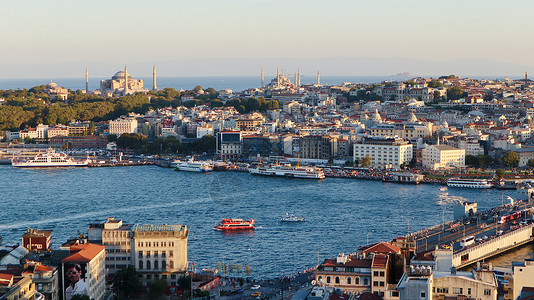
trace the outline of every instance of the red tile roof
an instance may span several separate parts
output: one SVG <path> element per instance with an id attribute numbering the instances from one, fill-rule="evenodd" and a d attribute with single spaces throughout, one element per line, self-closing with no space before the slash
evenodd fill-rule
<path id="1" fill-rule="evenodd" d="M 70 247 L 70 251 L 75 253 L 69 256 L 62 260 L 62 262 L 89 262 L 102 252 L 105 251 L 105 246 L 98 245 L 94 244 L 75 244 Z"/>
<path id="2" fill-rule="evenodd" d="M 387 264 L 388 258 L 385 254 L 375 254 L 373 258 L 372 267 L 373 268 L 386 268 Z"/>
<path id="3" fill-rule="evenodd" d="M 401 249 L 386 242 L 380 242 L 364 250 L 364 253 L 400 253 Z"/>
<path id="4" fill-rule="evenodd" d="M 339 263 L 338 264 L 336 259 L 327 259 L 323 262 L 323 266 L 351 267 L 355 267 L 370 268 L 371 266 L 371 259 L 359 259 L 354 257 L 350 257 L 346 264 Z"/>
<path id="5" fill-rule="evenodd" d="M 12 281 L 14 276 L 10 274 L 6 274 L 0 273 L 0 285 L 4 286 L 8 286 Z"/>

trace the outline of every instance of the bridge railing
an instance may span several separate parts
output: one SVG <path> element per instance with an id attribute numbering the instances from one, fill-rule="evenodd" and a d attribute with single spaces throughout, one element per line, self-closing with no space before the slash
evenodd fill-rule
<path id="1" fill-rule="evenodd" d="M 504 239 L 523 231 L 528 230 L 532 231 L 532 228 L 534 228 L 534 223 L 530 223 L 532 224 L 525 225 L 518 228 L 514 230 L 491 239 L 489 239 L 481 243 L 479 243 L 471 247 L 466 248 L 458 252 L 453 254 L 453 262 L 455 260 L 454 259 L 460 257 L 465 254 L 468 253 L 472 252 L 486 246 L 490 243 L 496 243 Z"/>

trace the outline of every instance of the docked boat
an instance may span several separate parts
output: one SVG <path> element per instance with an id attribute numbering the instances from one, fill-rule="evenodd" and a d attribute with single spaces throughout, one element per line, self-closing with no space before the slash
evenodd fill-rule
<path id="1" fill-rule="evenodd" d="M 46 152 L 38 154 L 34 157 L 30 159 L 22 160 L 12 160 L 12 167 L 32 167 L 30 168 L 39 167 L 83 167 L 88 165 L 90 161 L 89 159 L 80 160 L 76 160 L 70 157 L 65 153 L 57 152 L 53 149 L 48 149 Z"/>
<path id="2" fill-rule="evenodd" d="M 286 212 L 286 216 L 282 217 L 281 220 L 283 222 L 301 222 L 305 220 L 305 218 L 300 216 L 297 216 L 293 214 Z"/>
<path id="3" fill-rule="evenodd" d="M 253 230 L 254 228 L 255 220 L 253 219 L 248 220 L 240 219 L 233 219 L 225 218 L 216 226 L 214 228 L 215 230 L 222 231 L 232 231 Z"/>
<path id="4" fill-rule="evenodd" d="M 174 162 L 170 164 L 177 170 L 181 171 L 198 172 L 209 172 L 213 171 L 213 168 L 211 164 L 207 162 L 200 161 L 188 160 L 189 161 L 181 162 Z"/>
<path id="5" fill-rule="evenodd" d="M 305 166 L 291 166 L 291 164 L 286 164 L 282 165 L 264 166 L 260 166 L 253 168 L 248 168 L 249 173 L 254 175 L 275 176 L 290 177 L 294 178 L 317 179 L 324 179 L 325 175 L 323 169 L 315 167 Z"/>
<path id="6" fill-rule="evenodd" d="M 492 186 L 487 180 L 483 179 L 466 179 L 456 178 L 452 178 L 447 181 L 447 186 L 450 187 L 472 188 L 479 189 L 487 189 L 492 188 Z"/>

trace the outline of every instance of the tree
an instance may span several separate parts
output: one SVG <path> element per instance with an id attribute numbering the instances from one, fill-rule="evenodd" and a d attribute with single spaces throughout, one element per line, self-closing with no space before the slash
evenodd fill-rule
<path id="1" fill-rule="evenodd" d="M 155 279 L 150 286 L 150 299 L 161 299 L 161 296 L 165 291 L 167 287 L 167 281 L 164 279 Z"/>
<path id="2" fill-rule="evenodd" d="M 95 133 L 95 124 L 92 120 L 89 125 L 88 132 L 89 135 L 94 135 Z"/>
<path id="3" fill-rule="evenodd" d="M 498 179 L 500 179 L 504 177 L 505 173 L 503 169 L 498 169 L 495 171 L 495 175 L 496 175 Z"/>
<path id="4" fill-rule="evenodd" d="M 139 150 L 141 149 L 143 145 L 147 143 L 147 137 L 138 133 L 123 133 L 117 140 L 117 146 L 120 148 L 126 148 L 135 150 Z"/>
<path id="5" fill-rule="evenodd" d="M 467 92 L 466 92 L 459 86 L 453 86 L 447 90 L 447 98 L 451 100 L 456 100 L 467 96 Z"/>
<path id="6" fill-rule="evenodd" d="M 133 266 L 129 266 L 126 268 L 122 268 L 115 273 L 114 280 L 114 286 L 118 293 L 122 297 L 127 296 L 128 298 L 136 294 L 140 293 L 142 289 L 142 285 L 138 274 L 136 270 Z"/>
<path id="7" fill-rule="evenodd" d="M 516 152 L 512 151 L 510 151 L 506 153 L 503 158 L 503 162 L 507 167 L 512 168 L 517 167 L 519 163 L 519 158 Z"/>
<path id="8" fill-rule="evenodd" d="M 245 271 L 247 275 L 247 277 L 250 276 L 251 270 L 250 266 L 248 265 L 245 266 Z"/>
<path id="9" fill-rule="evenodd" d="M 436 101 L 440 99 L 441 97 L 441 93 L 438 91 L 434 91 L 433 94 L 433 100 L 437 100 Z"/>
<path id="10" fill-rule="evenodd" d="M 444 86 L 440 81 L 436 80 L 432 80 L 428 83 L 428 87 L 433 88 L 439 88 Z"/>
<path id="11" fill-rule="evenodd" d="M 529 159 L 527 163 L 527 166 L 531 168 L 534 168 L 534 159 Z"/>
<path id="12" fill-rule="evenodd" d="M 109 134 L 107 137 L 108 142 L 117 142 L 117 135 L 115 134 Z"/>
<path id="13" fill-rule="evenodd" d="M 465 158 L 465 164 L 471 167 L 479 168 L 479 161 L 476 156 L 470 155 L 466 155 Z"/>
<path id="14" fill-rule="evenodd" d="M 371 165 L 372 160 L 371 159 L 369 155 L 367 155 L 362 159 L 361 163 L 364 168 L 369 168 Z"/>

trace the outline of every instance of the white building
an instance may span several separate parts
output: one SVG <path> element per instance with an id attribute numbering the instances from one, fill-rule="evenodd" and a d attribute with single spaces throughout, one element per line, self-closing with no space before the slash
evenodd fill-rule
<path id="1" fill-rule="evenodd" d="M 458 168 L 465 167 L 465 150 L 456 148 L 446 145 L 428 145 L 422 149 L 422 164 L 424 168 L 434 169 L 432 170 L 447 168 Z"/>
<path id="2" fill-rule="evenodd" d="M 511 300 L 517 299 L 520 294 L 523 287 L 534 287 L 534 281 L 533 283 L 534 273 L 534 260 L 529 259 L 522 262 L 513 262 L 512 267 L 512 274 L 508 276 L 508 284 L 506 284 L 504 288 L 505 292 L 504 299 L 506 300 L 510 299 Z"/>
<path id="3" fill-rule="evenodd" d="M 212 125 L 206 124 L 201 125 L 203 126 L 197 126 L 196 131 L 196 138 L 201 138 L 204 136 L 209 135 L 213 136 L 214 134 L 214 129 Z"/>
<path id="4" fill-rule="evenodd" d="M 118 136 L 122 135 L 124 133 L 136 133 L 137 131 L 138 123 L 137 119 L 129 117 L 127 118 L 120 118 L 116 120 L 113 120 L 109 121 L 109 134 L 114 134 Z"/>
<path id="5" fill-rule="evenodd" d="M 87 244 L 75 244 L 69 247 L 71 255 L 62 260 L 62 264 L 66 265 L 70 263 L 76 264 L 80 264 L 84 270 L 82 276 L 84 275 L 87 286 L 88 296 L 92 299 L 99 300 L 103 300 L 106 288 L 106 271 L 105 267 L 106 255 L 106 247 L 99 245 L 89 243 Z"/>
<path id="6" fill-rule="evenodd" d="M 413 156 L 412 145 L 402 139 L 396 138 L 369 138 L 360 143 L 355 143 L 353 153 L 354 160 L 358 160 L 360 161 L 367 156 L 369 156 L 371 160 L 371 167 L 381 169 L 400 169 L 401 165 L 410 163 Z"/>

